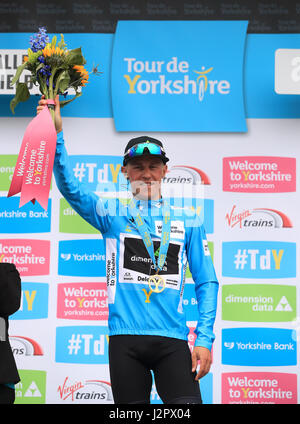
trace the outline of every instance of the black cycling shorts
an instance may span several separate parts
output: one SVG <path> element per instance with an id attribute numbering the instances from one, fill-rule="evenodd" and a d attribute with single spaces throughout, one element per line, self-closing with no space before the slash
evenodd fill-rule
<path id="1" fill-rule="evenodd" d="M 196 372 L 192 372 L 192 363 L 190 350 L 186 341 L 168 337 L 141 335 L 117 335 L 109 337 L 109 357 L 110 375 L 114 400 L 115 403 L 127 404 L 150 403 L 150 397 L 152 386 L 152 378 L 151 369 L 153 372 L 157 391 L 164 404 L 181 403 L 202 403 L 199 385 L 199 382 L 195 381 Z"/>

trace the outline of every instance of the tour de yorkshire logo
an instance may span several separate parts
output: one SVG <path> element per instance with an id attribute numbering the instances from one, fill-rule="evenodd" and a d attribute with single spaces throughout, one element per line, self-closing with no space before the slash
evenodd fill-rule
<path id="1" fill-rule="evenodd" d="M 168 61 L 147 61 L 137 60 L 133 58 L 124 58 L 127 73 L 123 76 L 128 85 L 127 94 L 138 94 L 145 95 L 149 94 L 153 95 L 157 94 L 162 95 L 168 94 L 187 95 L 192 94 L 197 96 L 200 103 L 204 100 L 206 93 L 211 95 L 218 94 L 225 95 L 230 93 L 230 82 L 226 80 L 209 79 L 209 76 L 214 77 L 214 67 L 210 67 L 200 66 L 200 70 L 193 69 L 187 60 L 179 61 L 177 57 L 173 57 Z M 153 79 L 148 79 L 149 74 L 156 75 Z M 176 74 L 177 79 L 172 78 Z"/>

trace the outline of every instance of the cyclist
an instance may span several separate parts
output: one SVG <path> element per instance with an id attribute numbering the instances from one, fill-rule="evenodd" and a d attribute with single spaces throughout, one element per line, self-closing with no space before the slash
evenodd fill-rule
<path id="1" fill-rule="evenodd" d="M 64 144 L 59 102 L 57 96 L 55 110 L 55 124 L 57 132 L 57 146 L 54 167 L 56 182 L 60 191 L 76 212 L 101 232 L 106 248 L 107 285 L 109 313 L 109 362 L 111 383 L 115 403 L 137 404 L 150 402 L 153 370 L 157 392 L 164 403 L 202 403 L 198 380 L 209 372 L 211 364 L 211 349 L 214 338 L 213 328 L 216 312 L 218 284 L 208 247 L 205 232 L 199 217 L 196 213 L 191 217 L 191 211 L 175 208 L 161 195 L 161 182 L 166 174 L 168 158 L 160 141 L 147 136 L 133 138 L 125 147 L 122 172 L 130 185 L 132 196 L 127 202 L 116 199 L 101 198 L 78 181 L 74 176 Z M 192 355 L 187 342 L 189 332 L 182 305 L 185 273 L 188 262 L 194 282 L 199 314 L 198 322 L 195 332 L 197 336 Z M 38 114 L 46 105 L 46 100 L 42 97 L 37 108 Z M 201 365 L 197 373 L 198 360 Z"/>

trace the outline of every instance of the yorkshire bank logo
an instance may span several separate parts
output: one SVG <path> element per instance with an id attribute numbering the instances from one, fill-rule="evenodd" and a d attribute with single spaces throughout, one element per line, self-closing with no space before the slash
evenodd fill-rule
<path id="1" fill-rule="evenodd" d="M 93 239 L 89 240 L 64 240 L 59 242 L 59 251 L 58 274 L 61 275 L 78 276 L 97 277 L 105 276 L 105 253 L 104 244 L 102 239 Z"/>
<path id="2" fill-rule="evenodd" d="M 49 275 L 50 257 L 50 241 L 45 240 L 25 239 L 0 239 L 0 262 L 7 263 L 14 263 L 16 266 L 21 276 Z"/>
<path id="3" fill-rule="evenodd" d="M 41 233 L 50 232 L 51 222 L 51 208 L 52 202 L 50 198 L 48 201 L 48 209 L 46 212 L 37 202 L 34 206 L 31 202 L 24 205 L 21 210 L 19 207 L 20 197 L 14 197 L 8 198 L 4 197 L 0 197 L 0 209 L 1 231 L 3 233 Z"/>
<path id="4" fill-rule="evenodd" d="M 22 356 L 41 356 L 44 354 L 42 348 L 38 342 L 33 339 L 27 337 L 21 336 L 10 336 L 9 338 L 13 354 L 17 357 Z"/>
<path id="5" fill-rule="evenodd" d="M 243 100 L 243 63 L 247 23 L 243 21 L 188 21 L 119 21 L 115 35 L 112 59 L 112 95 L 113 113 L 117 131 L 247 131 Z"/>
<path id="6" fill-rule="evenodd" d="M 222 404 L 297 404 L 297 374 L 268 372 L 239 372 L 235 373 L 222 373 Z"/>
<path id="7" fill-rule="evenodd" d="M 292 192 L 296 191 L 296 158 L 277 157 L 265 156 L 267 157 L 257 156 L 250 156 L 248 157 L 229 157 L 223 158 L 223 191 L 255 193 L 275 193 Z"/>
<path id="8" fill-rule="evenodd" d="M 57 311 L 57 317 L 64 319 L 87 320 L 108 320 L 108 310 L 107 289 L 106 282 L 99 282 L 97 283 L 64 283 L 58 284 Z"/>
<path id="9" fill-rule="evenodd" d="M 113 398 L 112 391 L 110 382 L 104 380 L 96 379 L 70 380 L 69 377 L 66 377 L 63 383 L 59 385 L 57 390 L 59 397 L 59 399 L 65 403 L 100 403 L 113 403 Z"/>
<path id="10" fill-rule="evenodd" d="M 196 297 L 195 288 L 195 284 L 191 284 L 187 283 L 189 284 L 185 284 L 183 297 L 183 301 L 182 302 L 184 311 L 186 315 L 186 320 L 189 321 L 197 321 L 199 313 L 198 312 L 198 303 Z"/>
<path id="11" fill-rule="evenodd" d="M 268 228 L 266 229 L 281 228 L 292 228 L 293 226 L 292 222 L 288 216 L 282 212 L 274 209 L 266 208 L 241 209 L 236 206 L 238 205 L 233 205 L 230 211 L 226 213 L 225 218 L 226 226 L 230 228 L 249 229 L 261 229 Z"/>
<path id="12" fill-rule="evenodd" d="M 276 328 L 249 328 L 227 328 L 222 330 L 222 364 L 228 365 L 251 366 L 282 366 L 297 365 L 297 343 L 295 339 L 295 330 Z"/>

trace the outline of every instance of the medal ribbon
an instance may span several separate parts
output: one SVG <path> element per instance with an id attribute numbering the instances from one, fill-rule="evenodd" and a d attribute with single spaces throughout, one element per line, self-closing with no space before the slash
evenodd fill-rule
<path id="1" fill-rule="evenodd" d="M 152 241 L 149 230 L 136 205 L 136 202 L 133 198 L 128 205 L 130 213 L 136 225 L 138 231 L 141 236 L 145 246 L 152 261 L 157 273 L 162 269 L 166 260 L 169 245 L 170 237 L 171 226 L 170 215 L 170 209 L 169 204 L 165 199 L 163 202 L 163 223 L 162 228 L 161 241 L 159 249 L 159 256 L 157 262 L 155 257 L 153 241 Z"/>

